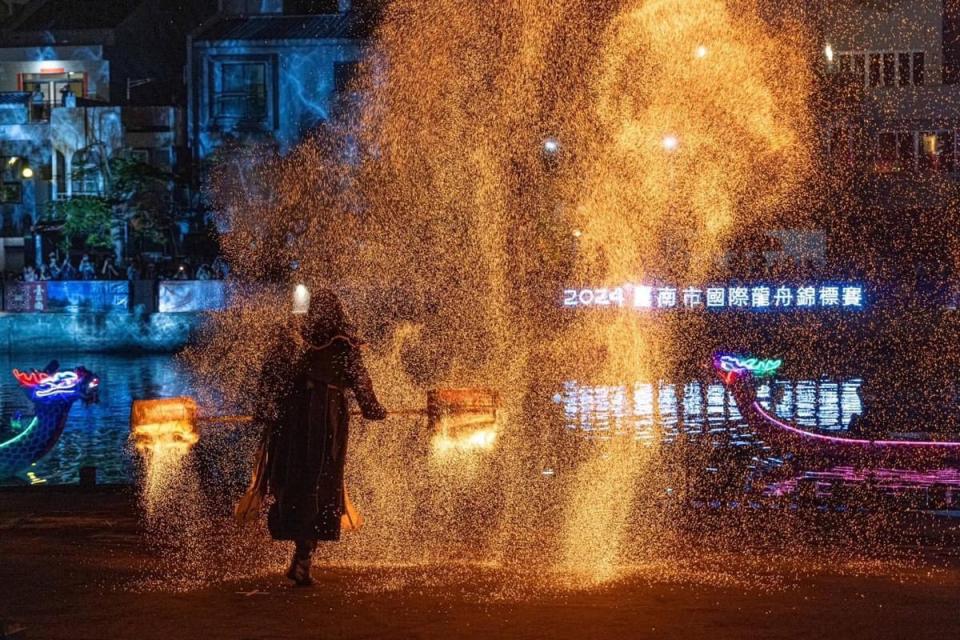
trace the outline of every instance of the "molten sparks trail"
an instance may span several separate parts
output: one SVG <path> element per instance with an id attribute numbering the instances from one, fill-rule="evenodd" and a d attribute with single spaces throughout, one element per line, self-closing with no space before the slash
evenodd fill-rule
<path id="1" fill-rule="evenodd" d="M 171 484 L 176 483 L 184 471 L 185 459 L 199 439 L 196 424 L 197 406 L 192 400 L 185 398 L 135 401 L 131 413 L 131 434 L 136 449 L 143 459 L 146 467 L 145 471 L 143 496 L 148 518 L 154 516 L 164 497 L 171 492 Z"/>

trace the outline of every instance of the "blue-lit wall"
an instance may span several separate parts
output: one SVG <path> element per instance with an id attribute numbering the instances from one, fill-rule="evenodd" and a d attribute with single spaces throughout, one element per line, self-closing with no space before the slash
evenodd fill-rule
<path id="1" fill-rule="evenodd" d="M 330 118 L 336 102 L 336 64 L 341 63 L 355 63 L 362 57 L 362 43 L 353 40 L 275 41 L 273 42 L 196 42 L 192 47 L 189 128 L 189 134 L 195 157 L 204 159 L 226 140 L 232 138 L 249 142 L 277 142 L 282 153 L 287 151 L 313 129 Z M 216 116 L 214 95 L 222 76 L 222 64 L 247 61 L 266 63 L 267 109 L 262 122 L 241 122 Z"/>

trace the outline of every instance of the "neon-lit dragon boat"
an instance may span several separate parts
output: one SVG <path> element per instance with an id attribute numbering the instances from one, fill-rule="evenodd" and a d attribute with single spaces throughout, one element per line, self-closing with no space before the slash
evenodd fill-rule
<path id="1" fill-rule="evenodd" d="M 817 460 L 832 463 L 848 462 L 855 465 L 912 466 L 960 461 L 960 441 L 925 439 L 865 439 L 809 430 L 780 418 L 761 404 L 757 397 L 756 382 L 760 379 L 773 376 L 783 362 L 778 360 L 763 360 L 731 354 L 717 354 L 714 358 L 715 369 L 734 397 L 740 412 L 756 435 L 771 446 L 801 457 L 808 461 Z"/>
<path id="2" fill-rule="evenodd" d="M 63 432 L 71 408 L 78 399 L 87 404 L 98 401 L 99 379 L 93 373 L 81 366 L 73 370 L 60 370 L 57 362 L 53 361 L 42 371 L 25 372 L 14 369 L 13 374 L 34 405 L 35 415 L 31 417 L 14 417 L 9 425 L 13 435 L 0 440 L 0 479 L 12 478 L 22 473 L 53 449 Z"/>

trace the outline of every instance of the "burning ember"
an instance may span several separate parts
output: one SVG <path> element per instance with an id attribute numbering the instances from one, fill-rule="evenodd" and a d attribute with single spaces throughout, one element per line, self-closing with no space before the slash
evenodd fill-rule
<path id="1" fill-rule="evenodd" d="M 200 438 L 196 426 L 197 405 L 191 398 L 171 398 L 169 399 L 141 400 L 134 401 L 131 413 L 131 431 L 137 451 L 143 455 L 148 454 L 155 456 L 173 452 L 183 455 L 189 452 Z"/>
<path id="2" fill-rule="evenodd" d="M 439 454 L 464 453 L 468 452 L 490 450 L 494 448 L 497 437 L 497 424 L 499 397 L 495 391 L 484 389 L 441 389 L 428 392 L 428 404 L 427 411 L 434 435 L 431 441 L 433 451 Z"/>
<path id="3" fill-rule="evenodd" d="M 433 450 L 438 454 L 466 453 L 468 452 L 492 450 L 496 444 L 497 434 L 496 428 L 487 428 L 457 435 L 452 435 L 445 430 L 435 435 L 431 442 Z"/>

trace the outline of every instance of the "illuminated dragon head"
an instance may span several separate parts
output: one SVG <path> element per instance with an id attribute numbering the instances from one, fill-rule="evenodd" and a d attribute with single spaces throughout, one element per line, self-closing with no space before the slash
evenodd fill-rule
<path id="1" fill-rule="evenodd" d="M 99 402 L 99 378 L 85 367 L 80 366 L 72 370 L 60 370 L 57 362 L 53 361 L 43 370 L 33 370 L 29 372 L 24 372 L 17 369 L 13 369 L 13 375 L 33 402 L 38 403 L 70 402 L 81 399 L 85 404 Z"/>
<path id="2" fill-rule="evenodd" d="M 784 362 L 780 359 L 762 359 L 726 353 L 719 353 L 714 356 L 714 366 L 725 383 L 729 385 L 738 379 L 752 377 L 761 378 L 774 376 Z"/>

